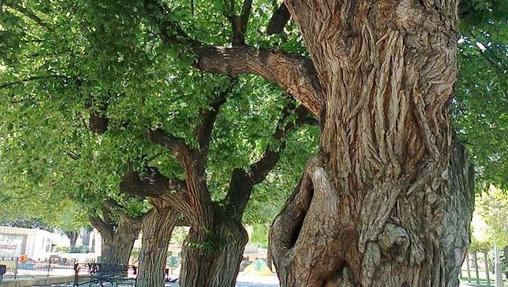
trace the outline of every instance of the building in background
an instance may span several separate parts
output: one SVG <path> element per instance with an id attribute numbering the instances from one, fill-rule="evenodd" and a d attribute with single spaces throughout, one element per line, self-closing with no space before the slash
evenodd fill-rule
<path id="1" fill-rule="evenodd" d="M 36 260 L 43 260 L 49 258 L 53 251 L 53 247 L 56 246 L 68 245 L 68 239 L 64 236 L 60 234 L 49 232 L 45 230 L 0 226 L 0 257 L 18 257 L 25 254 L 28 258 Z"/>

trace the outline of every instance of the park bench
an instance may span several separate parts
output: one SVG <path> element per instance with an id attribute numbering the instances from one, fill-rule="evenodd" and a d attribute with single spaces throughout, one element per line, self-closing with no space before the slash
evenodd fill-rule
<path id="1" fill-rule="evenodd" d="M 123 265 L 112 264 L 98 263 L 87 263 L 85 264 L 75 264 L 74 267 L 75 278 L 74 279 L 74 286 L 86 285 L 90 286 L 117 286 L 120 284 L 123 285 L 135 286 L 135 278 L 128 277 L 128 272 L 129 266 Z M 84 282 L 80 282 L 80 271 L 87 271 L 88 276 Z M 105 283 L 110 283 L 107 285 Z"/>

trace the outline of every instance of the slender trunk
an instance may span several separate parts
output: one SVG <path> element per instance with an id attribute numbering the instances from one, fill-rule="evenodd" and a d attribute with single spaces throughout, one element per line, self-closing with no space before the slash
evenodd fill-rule
<path id="1" fill-rule="evenodd" d="M 103 263 L 111 264 L 128 265 L 134 242 L 138 238 L 140 230 L 139 224 L 133 224 L 129 221 L 120 220 L 120 222 L 114 231 L 110 236 L 102 236 L 102 240 L 101 261 Z"/>
<path id="2" fill-rule="evenodd" d="M 486 278 L 487 282 L 487 286 L 490 287 L 490 276 L 488 258 L 488 250 L 487 250 L 483 252 L 485 265 Z"/>
<path id="3" fill-rule="evenodd" d="M 467 270 L 468 282 L 472 281 L 471 280 L 470 265 L 469 252 L 467 252 L 466 257 Z"/>
<path id="4" fill-rule="evenodd" d="M 178 215 L 169 208 L 154 208 L 144 219 L 142 223 L 142 244 L 139 259 L 139 266 L 136 284 L 137 287 L 162 287 L 165 285 L 164 278 L 164 272 L 166 264 L 168 248 L 173 230 L 177 222 Z"/>
<path id="5" fill-rule="evenodd" d="M 508 246 L 505 246 L 503 250 L 504 260 L 504 269 L 506 278 L 508 279 Z"/>
<path id="6" fill-rule="evenodd" d="M 474 251 L 473 257 L 475 269 L 476 281 L 476 283 L 479 287 L 480 283 L 479 269 L 478 262 L 478 258 L 477 251 Z"/>
<path id="7" fill-rule="evenodd" d="M 82 229 L 83 246 L 89 248 L 90 244 L 90 237 L 91 229 L 87 227 Z"/>
<path id="8" fill-rule="evenodd" d="M 182 251 L 182 268 L 180 282 L 180 286 L 185 287 L 203 286 L 212 287 L 234 287 L 239 270 L 241 261 L 243 257 L 243 252 L 248 240 L 247 233 L 241 224 L 223 215 L 216 214 L 214 228 L 214 232 L 207 236 L 205 232 L 199 231 L 191 228 Z"/>
<path id="9" fill-rule="evenodd" d="M 494 254 L 495 258 L 494 262 L 495 276 L 496 274 L 495 285 L 497 287 L 504 287 L 503 280 L 503 274 L 502 269 L 503 269 L 501 260 L 500 255 L 500 251 L 496 245 L 494 247 Z"/>
<path id="10" fill-rule="evenodd" d="M 71 250 L 75 248 L 76 246 L 76 242 L 78 238 L 79 234 L 78 232 L 74 231 L 68 231 L 70 232 L 65 232 L 66 236 L 69 238 L 70 242 L 70 248 Z"/>

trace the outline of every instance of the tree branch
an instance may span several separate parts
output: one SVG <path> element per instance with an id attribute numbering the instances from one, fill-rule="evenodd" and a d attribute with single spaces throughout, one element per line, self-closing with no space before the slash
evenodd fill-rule
<path id="1" fill-rule="evenodd" d="M 68 79 L 72 79 L 71 77 L 59 75 L 46 75 L 44 76 L 36 76 L 30 77 L 16 81 L 8 82 L 4 83 L 0 83 L 0 89 L 2 89 L 10 87 L 16 85 L 21 84 L 32 81 L 47 79 L 54 78 Z"/>
<path id="2" fill-rule="evenodd" d="M 191 148 L 186 144 L 184 139 L 174 136 L 168 133 L 162 129 L 159 128 L 154 130 L 150 130 L 148 133 L 148 137 L 150 141 L 154 143 L 162 146 L 172 151 L 172 153 L 178 158 L 182 158 L 180 157 L 191 152 Z"/>
<path id="3" fill-rule="evenodd" d="M 201 48 L 197 51 L 198 59 L 196 65 L 199 69 L 209 72 L 227 74 L 231 76 L 237 76 L 243 74 L 256 74 L 278 85 L 287 92 L 292 95 L 311 111 L 315 115 L 319 115 L 323 97 L 313 64 L 310 60 L 302 56 L 289 54 L 278 51 L 261 49 L 257 50 L 246 46 L 228 48 L 214 47 Z"/>
<path id="4" fill-rule="evenodd" d="M 80 155 L 72 151 L 65 151 L 65 154 L 71 158 L 71 159 L 75 160 L 79 160 L 81 157 Z"/>
<path id="5" fill-rule="evenodd" d="M 272 150 L 271 146 L 267 146 L 263 155 L 259 160 L 250 166 L 250 177 L 254 185 L 263 181 L 271 170 L 274 168 L 280 158 L 280 154 L 286 148 L 286 142 L 285 138 L 289 132 L 297 126 L 303 124 L 308 113 L 305 107 L 300 106 L 294 110 L 293 104 L 284 109 L 278 123 L 278 125 L 272 136 L 272 140 L 279 142 L 281 146 L 276 150 Z M 285 124 L 288 118 L 294 112 L 297 116 L 296 122 L 289 122 Z"/>
<path id="6" fill-rule="evenodd" d="M 306 121 L 309 113 L 304 106 L 299 106 L 295 111 L 294 104 L 289 104 L 282 112 L 276 128 L 272 136 L 273 139 L 281 144 L 278 149 L 274 150 L 269 146 L 267 146 L 264 153 L 260 159 L 250 165 L 250 171 L 239 168 L 234 169 L 232 173 L 228 193 L 226 196 L 226 203 L 227 209 L 232 211 L 232 217 L 240 220 L 250 197 L 253 187 L 264 180 L 268 174 L 275 166 L 280 159 L 280 155 L 286 145 L 285 138 L 289 132 Z M 297 116 L 296 122 L 287 122 L 289 117 L 294 112 Z"/>
<path id="7" fill-rule="evenodd" d="M 97 109 L 91 109 L 90 112 L 88 127 L 92 132 L 100 135 L 106 132 L 109 124 L 109 119 L 106 115 L 108 104 L 106 103 L 100 103 Z"/>
<path id="8" fill-rule="evenodd" d="M 229 19 L 232 25 L 233 36 L 232 43 L 233 46 L 240 46 L 245 45 L 245 34 L 247 29 L 248 21 L 251 12 L 252 4 L 252 0 L 244 0 L 240 14 L 241 15 L 232 15 Z M 231 5 L 232 13 L 234 13 L 234 1 L 230 1 L 233 3 Z"/>
<path id="9" fill-rule="evenodd" d="M 112 240 L 113 236 L 113 230 L 112 225 L 108 224 L 102 220 L 99 216 L 91 216 L 89 219 L 90 223 L 98 230 L 101 235 L 102 236 Z"/>
<path id="10" fill-rule="evenodd" d="M 201 152 L 201 156 L 206 158 L 208 151 L 212 133 L 215 121 L 220 110 L 221 105 L 227 101 L 227 96 L 231 93 L 233 88 L 237 81 L 235 80 L 231 81 L 224 91 L 219 92 L 219 95 L 212 101 L 208 107 L 201 109 L 198 122 L 199 122 L 198 126 L 196 130 L 196 135 L 199 146 Z"/>
<path id="11" fill-rule="evenodd" d="M 35 22 L 42 27 L 49 30 L 50 29 L 49 25 L 34 13 L 28 9 L 16 3 L 12 2 L 13 3 L 9 2 L 5 3 L 5 5 L 12 8 L 12 9 L 16 10 Z"/>
<path id="12" fill-rule="evenodd" d="M 157 169 L 152 167 L 147 169 L 147 173 L 145 176 L 141 177 L 138 173 L 131 170 L 125 173 L 120 184 L 120 192 L 132 195 L 145 197 L 156 198 L 166 201 L 170 205 L 176 210 L 185 216 L 188 220 L 192 220 L 194 216 L 191 208 L 188 202 L 188 198 L 186 182 L 178 179 L 171 179 L 161 174 Z"/>
<path id="13" fill-rule="evenodd" d="M 269 35 L 281 33 L 283 30 L 285 26 L 289 21 L 291 16 L 289 12 L 289 11 L 284 3 L 281 3 L 279 7 L 274 11 L 267 27 L 266 33 Z"/>
<path id="14" fill-rule="evenodd" d="M 155 0 L 145 0 L 145 6 L 148 16 L 156 22 L 159 28 L 159 36 L 168 44 L 185 44 L 197 55 L 196 67 L 207 72 L 228 74 L 233 77 L 243 74 L 255 74 L 275 83 L 305 105 L 314 115 L 319 116 L 323 97 L 320 85 L 312 61 L 305 57 L 267 49 L 255 49 L 244 45 L 227 48 L 210 46 L 200 42 L 187 35 L 180 25 L 171 19 L 169 8 Z"/>
<path id="15" fill-rule="evenodd" d="M 161 174 L 156 167 L 148 167 L 146 175 L 142 177 L 136 172 L 131 170 L 125 173 L 120 184 L 120 191 L 127 194 L 146 197 L 158 197 L 163 195 L 168 191 L 172 190 L 180 192 L 184 192 L 186 188 L 185 186 L 185 182 L 177 179 L 171 179 Z"/>

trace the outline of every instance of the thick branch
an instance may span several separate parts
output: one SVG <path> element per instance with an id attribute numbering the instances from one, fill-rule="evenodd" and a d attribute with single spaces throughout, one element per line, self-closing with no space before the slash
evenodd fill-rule
<path id="1" fill-rule="evenodd" d="M 127 194 L 138 196 L 149 197 L 153 199 L 163 200 L 169 204 L 173 208 L 185 216 L 187 220 L 191 221 L 193 218 L 192 210 L 188 202 L 188 197 L 186 184 L 184 181 L 177 179 L 171 179 L 163 175 L 155 168 L 149 168 L 147 175 L 141 177 L 138 173 L 131 171 L 125 173 L 120 184 L 120 191 Z"/>
<path id="2" fill-rule="evenodd" d="M 98 230 L 102 237 L 105 237 L 111 240 L 113 237 L 113 229 L 112 225 L 108 224 L 102 220 L 99 216 L 91 216 L 89 219 L 90 223 Z"/>
<path id="3" fill-rule="evenodd" d="M 268 35 L 277 34 L 282 32 L 285 26 L 289 21 L 291 16 L 289 12 L 289 11 L 284 3 L 281 3 L 281 4 L 275 11 L 272 15 L 272 16 L 268 24 L 266 32 Z"/>
<path id="4" fill-rule="evenodd" d="M 113 213 L 120 217 L 121 219 L 126 221 L 130 223 L 131 224 L 138 224 L 140 223 L 143 216 L 138 217 L 134 217 L 128 214 L 127 209 L 115 200 L 111 198 L 107 198 L 105 202 L 103 203 L 103 207 L 108 210 L 109 210 L 110 213 Z"/>
<path id="5" fill-rule="evenodd" d="M 169 9 L 155 0 L 147 0 L 145 5 L 148 15 L 159 25 L 159 36 L 168 44 L 183 44 L 189 46 L 197 56 L 196 67 L 207 72 L 228 74 L 233 77 L 242 74 L 255 74 L 275 83 L 305 105 L 314 115 L 319 116 L 323 97 L 313 64 L 310 59 L 305 57 L 267 49 L 254 49 L 244 45 L 229 48 L 223 47 L 213 47 L 200 42 L 187 35 L 180 25 L 172 20 Z"/>
<path id="6" fill-rule="evenodd" d="M 163 195 L 167 192 L 172 190 L 182 192 L 185 190 L 185 182 L 177 179 L 171 179 L 163 175 L 155 168 L 152 167 L 147 169 L 147 174 L 142 177 L 136 172 L 131 170 L 125 173 L 120 184 L 120 190 L 121 192 L 133 195 L 147 197 L 158 197 Z"/>
<path id="7" fill-rule="evenodd" d="M 187 153 L 191 151 L 190 147 L 186 144 L 184 139 L 174 136 L 168 133 L 162 129 L 159 128 L 154 130 L 150 130 L 148 133 L 149 140 L 154 143 L 162 146 L 172 151 L 173 154 L 178 158 Z"/>
<path id="8" fill-rule="evenodd" d="M 221 73 L 233 76 L 244 74 L 255 74 L 277 84 L 287 92 L 292 95 L 311 111 L 315 115 L 319 115 L 322 103 L 322 96 L 321 91 L 312 62 L 308 59 L 302 56 L 290 54 L 272 50 L 258 50 L 245 46 L 226 48 L 218 47 L 211 47 L 201 48 L 196 51 L 198 55 L 197 67 L 205 71 L 216 73 Z"/>

